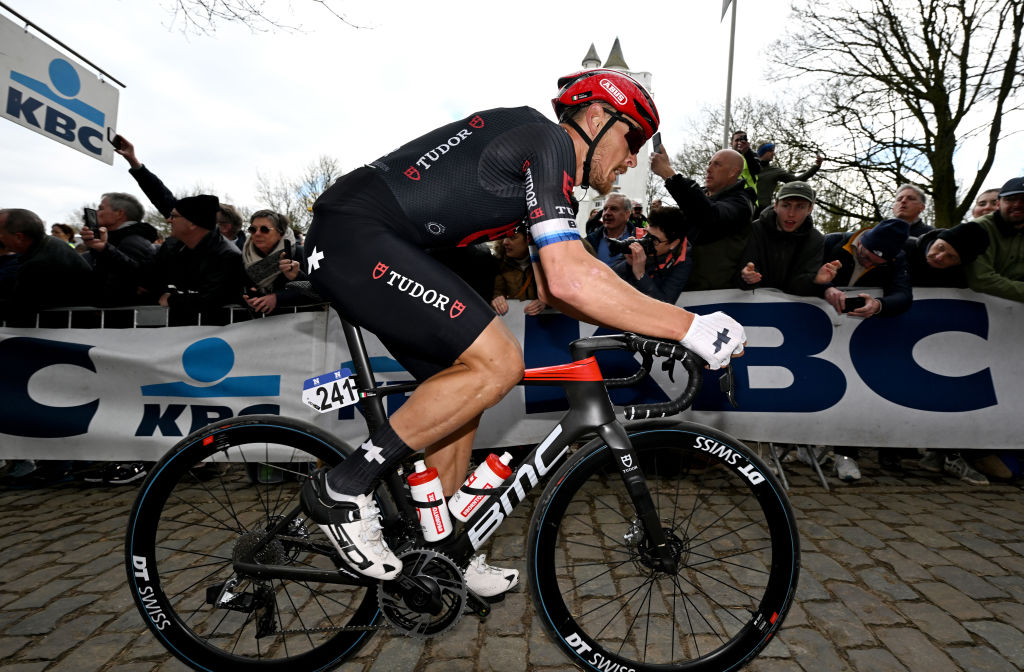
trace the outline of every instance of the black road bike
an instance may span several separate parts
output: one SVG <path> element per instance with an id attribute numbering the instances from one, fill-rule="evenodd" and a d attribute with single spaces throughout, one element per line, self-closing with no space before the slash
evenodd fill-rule
<path id="1" fill-rule="evenodd" d="M 465 616 L 484 618 L 493 606 L 467 589 L 462 568 L 536 485 L 547 480 L 532 512 L 526 546 L 526 580 L 537 617 L 571 661 L 583 669 L 622 672 L 629 670 L 727 671 L 741 668 L 765 647 L 781 625 L 793 601 L 799 574 L 799 537 L 792 509 L 776 477 L 749 448 L 723 432 L 691 422 L 654 420 L 689 407 L 699 390 L 704 362 L 677 343 L 623 334 L 579 339 L 571 344 L 572 364 L 527 370 L 523 384 L 561 385 L 571 407 L 541 443 L 514 466 L 512 474 L 456 533 L 433 545 L 424 542 L 401 466 L 376 489 L 386 541 L 404 563 L 402 575 L 381 583 L 351 572 L 298 505 L 300 486 L 316 463 L 334 465 L 354 449 L 311 423 L 270 415 L 243 416 L 211 424 L 180 441 L 152 470 L 140 490 L 129 519 L 125 549 L 128 582 L 136 604 L 152 633 L 178 659 L 200 670 L 325 670 L 342 664 L 381 629 L 421 637 L 439 636 Z M 626 407 L 627 425 L 617 418 L 606 387 L 633 384 L 649 373 L 654 356 L 681 362 L 690 379 L 678 398 L 665 404 Z M 381 396 L 408 392 L 414 385 L 377 386 L 359 329 L 344 323 L 364 415 L 371 431 L 386 419 Z M 640 354 L 641 369 L 628 378 L 604 381 L 594 353 L 613 348 Z"/>

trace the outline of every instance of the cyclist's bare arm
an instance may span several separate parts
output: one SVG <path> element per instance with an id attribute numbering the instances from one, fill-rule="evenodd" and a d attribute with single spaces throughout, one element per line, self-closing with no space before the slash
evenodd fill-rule
<path id="1" fill-rule="evenodd" d="M 541 264 L 534 264 L 539 296 L 543 302 L 574 318 L 618 330 L 631 331 L 658 338 L 681 340 L 688 330 L 693 319 L 693 313 L 643 294 L 625 282 L 608 266 L 588 253 L 580 241 L 565 241 L 544 246 L 539 251 Z"/>

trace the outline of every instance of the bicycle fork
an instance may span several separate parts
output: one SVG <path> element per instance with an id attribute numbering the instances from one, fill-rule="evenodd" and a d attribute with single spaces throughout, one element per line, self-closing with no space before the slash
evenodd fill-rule
<path id="1" fill-rule="evenodd" d="M 649 543 L 652 564 L 654 568 L 669 573 L 675 573 L 677 569 L 676 557 L 669 543 L 650 492 L 646 478 L 640 466 L 638 457 L 623 426 L 618 421 L 602 425 L 598 429 L 598 433 L 611 450 L 617 467 Z"/>

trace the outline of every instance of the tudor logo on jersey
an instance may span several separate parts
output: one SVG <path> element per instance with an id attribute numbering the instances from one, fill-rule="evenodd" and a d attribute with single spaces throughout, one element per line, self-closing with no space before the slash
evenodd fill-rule
<path id="1" fill-rule="evenodd" d="M 477 129 L 483 128 L 485 123 L 481 116 L 476 115 L 469 121 L 469 125 L 474 128 Z"/>
<path id="2" fill-rule="evenodd" d="M 418 182 L 421 178 L 419 171 L 415 167 L 411 166 L 404 171 L 404 175 L 410 179 Z"/>
<path id="3" fill-rule="evenodd" d="M 450 317 L 453 319 L 459 316 L 465 310 L 465 305 L 461 301 L 455 300 L 450 310 Z"/>
<path id="4" fill-rule="evenodd" d="M 378 262 L 373 270 L 372 275 L 375 280 L 379 279 L 389 270 L 389 266 L 380 262 Z"/>

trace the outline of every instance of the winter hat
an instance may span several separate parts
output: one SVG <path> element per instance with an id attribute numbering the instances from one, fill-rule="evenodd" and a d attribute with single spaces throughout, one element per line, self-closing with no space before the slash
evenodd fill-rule
<path id="1" fill-rule="evenodd" d="M 860 243 L 868 250 L 887 261 L 891 261 L 900 253 L 909 234 L 909 225 L 906 221 L 898 219 L 887 219 L 860 235 Z"/>
<path id="2" fill-rule="evenodd" d="M 767 153 L 775 148 L 774 143 L 768 142 L 759 146 L 757 150 L 757 156 L 760 157 Z"/>
<path id="3" fill-rule="evenodd" d="M 815 193 L 813 189 L 807 182 L 799 181 L 791 181 L 783 184 L 776 196 L 776 202 L 786 198 L 800 198 L 808 201 L 813 204 L 815 203 Z"/>
<path id="4" fill-rule="evenodd" d="M 945 241 L 952 246 L 959 256 L 962 264 L 968 264 L 972 262 L 982 253 L 986 250 L 990 242 L 988 234 L 981 225 L 973 221 L 960 224 L 950 229 L 943 230 L 938 234 L 937 238 Z"/>
<path id="5" fill-rule="evenodd" d="M 219 210 L 219 199 L 212 195 L 197 195 L 177 200 L 174 206 L 178 213 L 197 226 L 210 230 L 214 229 L 217 225 L 216 216 Z"/>

